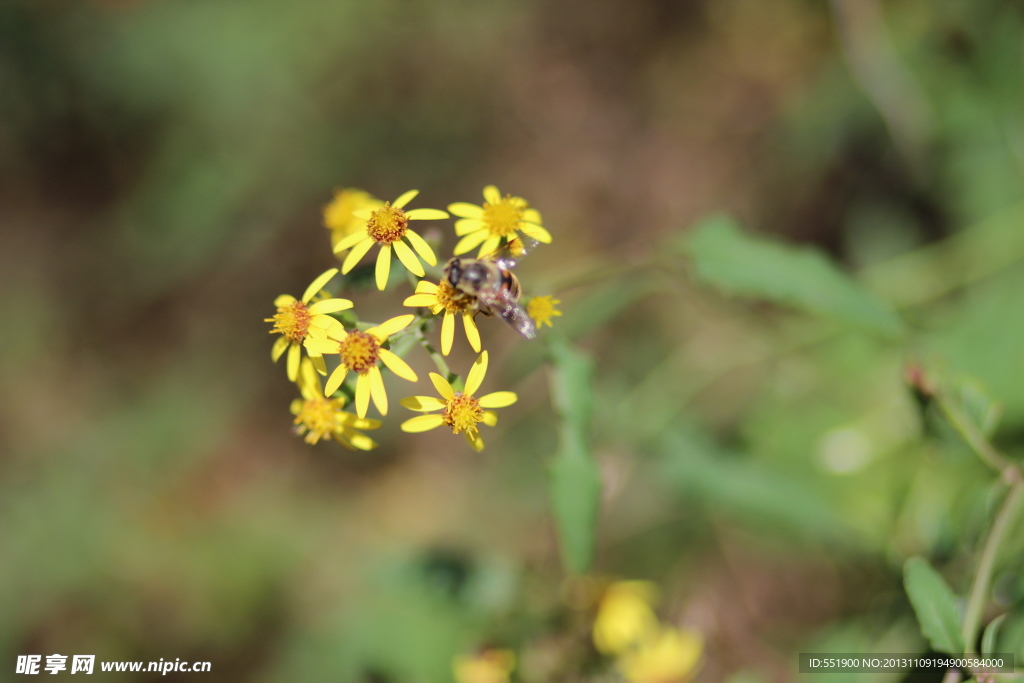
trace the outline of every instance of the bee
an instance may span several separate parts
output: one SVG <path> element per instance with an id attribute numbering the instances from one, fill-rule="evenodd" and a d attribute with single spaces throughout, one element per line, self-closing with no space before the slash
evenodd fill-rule
<path id="1" fill-rule="evenodd" d="M 477 259 L 455 257 L 449 260 L 444 269 L 444 277 L 451 286 L 466 296 L 474 299 L 474 308 L 487 316 L 498 315 L 527 339 L 533 339 L 536 335 L 536 324 L 520 304 L 521 288 L 518 278 L 511 270 L 539 243 L 534 239 L 517 237 L 502 249 Z"/>

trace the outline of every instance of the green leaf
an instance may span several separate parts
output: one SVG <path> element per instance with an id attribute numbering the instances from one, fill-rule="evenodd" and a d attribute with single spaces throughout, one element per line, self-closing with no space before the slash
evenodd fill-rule
<path id="1" fill-rule="evenodd" d="M 690 257 L 696 278 L 729 294 L 766 300 L 830 318 L 889 337 L 899 336 L 903 329 L 902 321 L 892 309 L 861 287 L 818 251 L 807 247 L 795 247 L 776 241 L 744 234 L 733 218 L 723 215 L 716 215 L 704 219 L 682 238 L 682 250 Z"/>
<path id="2" fill-rule="evenodd" d="M 1000 628 L 1005 620 L 1007 615 L 1003 614 L 990 622 L 985 629 L 983 635 L 981 645 L 981 653 L 987 655 L 996 652 L 996 645 Z"/>
<path id="3" fill-rule="evenodd" d="M 563 340 L 552 339 L 551 352 L 554 365 L 551 381 L 552 401 L 561 419 L 558 451 L 550 466 L 550 493 L 563 561 L 572 572 L 579 573 L 587 571 L 593 559 L 601 486 L 599 470 L 591 455 L 588 443 L 588 431 L 593 405 L 592 379 L 593 364 L 590 359 Z"/>
<path id="4" fill-rule="evenodd" d="M 576 573 L 586 572 L 591 565 L 596 539 L 596 525 L 599 508 L 601 485 L 599 471 L 586 446 L 569 428 L 563 428 L 562 445 L 550 468 L 550 490 L 555 521 L 557 526 L 562 557 L 569 570 Z"/>
<path id="5" fill-rule="evenodd" d="M 904 586 L 917 617 L 922 633 L 929 641 L 934 650 L 951 654 L 962 654 L 965 648 L 959 622 L 960 618 L 955 595 L 941 576 L 922 557 L 912 557 L 904 564 Z"/>
<path id="6" fill-rule="evenodd" d="M 965 414 L 974 424 L 979 432 L 986 437 L 991 437 L 995 432 L 1002 414 L 1002 406 L 996 402 L 978 382 L 971 380 L 964 380 L 958 388 L 957 394 Z"/>
<path id="7" fill-rule="evenodd" d="M 556 411 L 577 430 L 582 431 L 588 430 L 593 409 L 593 393 L 591 384 L 593 372 L 593 363 L 590 358 L 576 350 L 563 339 L 555 337 L 550 341 L 549 349 L 555 369 L 551 379 L 552 400 Z"/>

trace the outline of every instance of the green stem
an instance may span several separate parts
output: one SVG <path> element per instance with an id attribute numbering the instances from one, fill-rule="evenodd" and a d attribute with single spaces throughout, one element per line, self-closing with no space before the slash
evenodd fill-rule
<path id="1" fill-rule="evenodd" d="M 440 374 L 450 381 L 452 377 L 452 372 L 441 354 L 433 347 L 423 334 L 422 328 L 417 328 L 417 335 L 420 343 L 433 360 Z"/>
<path id="2" fill-rule="evenodd" d="M 566 291 L 601 281 L 633 274 L 639 271 L 646 271 L 654 265 L 656 260 L 655 256 L 649 256 L 637 263 L 620 264 L 603 263 L 585 272 L 575 275 L 556 283 L 552 289 L 552 294 L 562 294 Z"/>
<path id="3" fill-rule="evenodd" d="M 1018 516 L 1024 497 L 1024 480 L 1017 474 L 986 540 L 970 592 L 965 612 L 962 631 L 967 654 L 973 654 L 983 612 L 989 591 L 997 557 L 1002 544 L 1012 524 Z"/>
<path id="4" fill-rule="evenodd" d="M 939 405 L 941 411 L 964 440 L 985 464 L 1001 474 L 1009 481 L 1014 481 L 1020 479 L 1020 470 L 991 445 L 988 440 L 965 414 L 948 400 L 940 398 Z"/>

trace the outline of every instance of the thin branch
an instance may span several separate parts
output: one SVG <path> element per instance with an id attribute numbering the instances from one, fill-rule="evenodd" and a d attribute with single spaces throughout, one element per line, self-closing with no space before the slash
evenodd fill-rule
<path id="1" fill-rule="evenodd" d="M 987 599 L 998 553 L 1013 523 L 1018 517 L 1021 505 L 1024 500 L 1024 481 L 1018 475 L 1005 498 L 984 546 L 975 577 L 971 587 L 965 612 L 962 630 L 967 654 L 973 654 L 983 612 Z"/>

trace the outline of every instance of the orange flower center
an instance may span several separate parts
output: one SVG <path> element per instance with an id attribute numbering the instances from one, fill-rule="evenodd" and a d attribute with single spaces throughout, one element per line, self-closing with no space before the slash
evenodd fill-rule
<path id="1" fill-rule="evenodd" d="M 445 424 L 451 426 L 454 434 L 475 429 L 476 425 L 483 420 L 483 410 L 477 399 L 470 395 L 458 393 L 452 398 L 448 399 L 442 415 Z"/>
<path id="2" fill-rule="evenodd" d="M 300 343 L 306 338 L 311 318 L 310 310 L 302 301 L 295 301 L 277 308 L 277 313 L 271 318 L 265 319 L 266 322 L 274 322 L 274 327 L 271 333 L 281 333 L 293 343 Z"/>
<path id="3" fill-rule="evenodd" d="M 442 279 L 438 286 L 436 293 L 437 303 L 447 311 L 453 313 L 462 313 L 472 311 L 476 302 L 476 298 L 452 286 L 447 279 Z"/>
<path id="4" fill-rule="evenodd" d="M 519 198 L 511 197 L 507 197 L 494 204 L 484 203 L 482 219 L 494 236 L 513 237 L 518 229 L 526 208 L 525 202 Z"/>
<path id="5" fill-rule="evenodd" d="M 343 405 L 341 400 L 337 399 L 316 398 L 304 400 L 300 409 L 294 420 L 297 430 L 300 434 L 306 433 L 304 439 L 308 444 L 315 444 L 321 439 L 329 436 L 334 433 L 338 425 L 336 418 Z"/>
<path id="6" fill-rule="evenodd" d="M 409 219 L 405 212 L 386 203 L 383 208 L 373 211 L 367 225 L 367 234 L 375 241 L 382 244 L 389 245 L 399 241 L 404 235 L 408 227 Z"/>
<path id="7" fill-rule="evenodd" d="M 371 368 L 375 366 L 380 356 L 380 346 L 378 341 L 373 335 L 359 331 L 352 331 L 339 345 L 340 361 L 345 367 L 362 375 L 367 374 Z"/>

